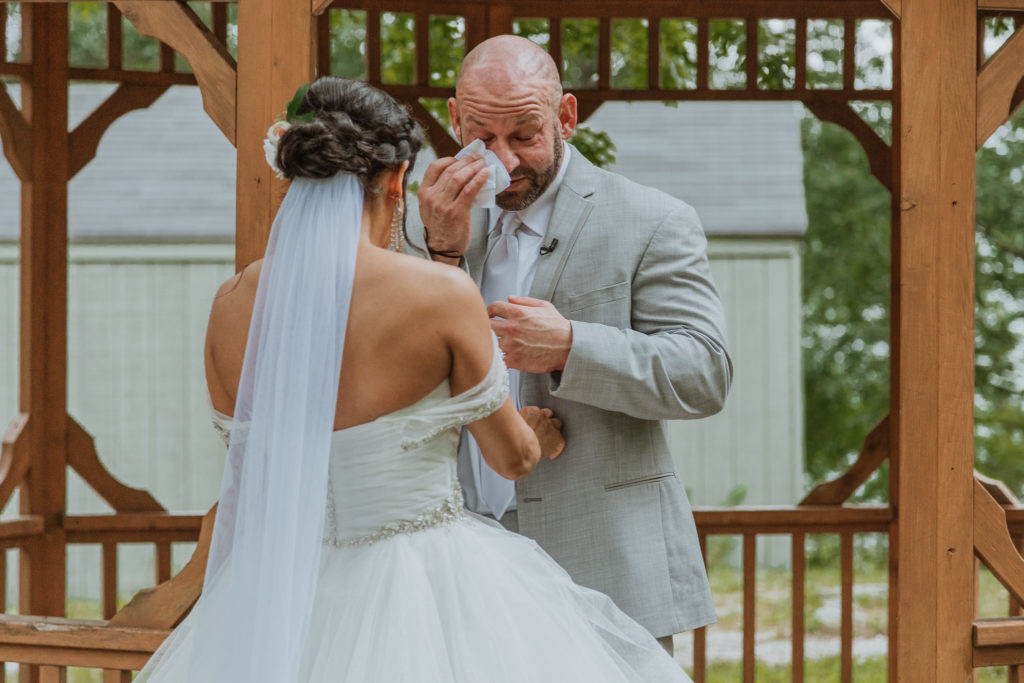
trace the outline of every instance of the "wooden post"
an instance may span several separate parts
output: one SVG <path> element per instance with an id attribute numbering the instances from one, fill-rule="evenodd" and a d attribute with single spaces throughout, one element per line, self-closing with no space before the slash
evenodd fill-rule
<path id="1" fill-rule="evenodd" d="M 965 683 L 972 678 L 973 562 L 973 410 L 974 239 L 976 88 L 976 2 L 964 0 L 903 0 L 900 32 L 899 91 L 899 196 L 898 305 L 895 425 L 897 452 L 897 607 L 898 641 L 893 645 L 898 681 Z"/>
<path id="2" fill-rule="evenodd" d="M 277 115 L 283 111 L 299 85 L 313 80 L 315 73 L 316 45 L 316 24 L 310 0 L 247 0 L 238 7 L 239 36 L 236 111 L 237 184 L 236 201 L 236 268 L 240 269 L 263 255 L 274 216 L 286 189 L 286 183 L 275 178 L 264 157 L 263 144 L 267 129 Z"/>
<path id="3" fill-rule="evenodd" d="M 67 181 L 69 173 L 68 128 L 68 15 L 67 4 L 23 4 L 23 51 L 31 69 L 22 81 L 22 109 L 33 132 L 30 176 L 22 183 L 20 253 L 20 411 L 31 415 L 26 445 L 30 456 L 29 470 L 21 490 L 21 513 L 43 516 L 44 534 L 28 543 L 21 556 L 19 604 L 23 613 L 62 617 L 65 603 L 65 537 L 62 525 L 65 508 L 65 483 L 67 458 L 66 383 L 67 349 Z"/>

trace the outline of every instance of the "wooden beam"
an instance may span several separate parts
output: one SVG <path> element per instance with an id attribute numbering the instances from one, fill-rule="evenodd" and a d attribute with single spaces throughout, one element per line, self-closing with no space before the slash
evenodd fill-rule
<path id="1" fill-rule="evenodd" d="M 68 416 L 68 465 L 77 472 L 87 484 L 117 512 L 165 512 L 165 508 L 147 491 L 130 487 L 113 477 L 99 459 L 92 436 L 76 421 Z"/>
<path id="2" fill-rule="evenodd" d="M 902 4 L 901 0 L 880 0 L 880 1 L 892 15 L 896 20 L 900 19 L 902 8 Z"/>
<path id="3" fill-rule="evenodd" d="M 843 475 L 831 481 L 820 484 L 816 487 L 801 501 L 799 505 L 841 505 L 868 479 L 889 456 L 890 426 L 889 416 L 885 415 L 866 437 L 857 460 Z"/>
<path id="4" fill-rule="evenodd" d="M 1024 11 L 1024 0 L 978 0 L 978 10 L 1007 11 Z"/>
<path id="5" fill-rule="evenodd" d="M 892 187 L 892 152 L 890 146 L 854 111 L 849 103 L 833 98 L 824 99 L 816 96 L 813 91 L 808 91 L 806 96 L 802 98 L 805 104 L 819 119 L 840 125 L 851 133 L 861 145 L 866 154 L 871 172 L 884 187 L 891 191 Z"/>
<path id="6" fill-rule="evenodd" d="M 30 463 L 29 452 L 26 446 L 29 442 L 30 438 L 27 433 L 30 421 L 29 415 L 21 412 L 12 422 L 4 436 L 0 450 L 0 510 L 6 505 L 13 493 L 22 483 Z"/>
<path id="7" fill-rule="evenodd" d="M 980 69 L 977 79 L 977 94 L 978 106 L 976 148 L 980 148 L 996 130 L 1012 116 L 1014 112 L 1022 103 L 1021 92 L 1024 85 L 1024 28 L 1016 31 Z"/>
<path id="8" fill-rule="evenodd" d="M 122 83 L 110 96 L 73 130 L 69 139 L 70 148 L 69 177 L 73 177 L 94 158 L 101 138 L 112 123 L 126 113 L 134 110 L 147 108 L 161 96 L 168 89 L 168 85 L 148 86 Z"/>
<path id="9" fill-rule="evenodd" d="M 21 112 L 14 104 L 4 84 L 0 82 L 0 139 L 2 143 L 5 155 L 19 179 L 24 182 L 30 179 L 32 164 L 32 131 Z"/>
<path id="10" fill-rule="evenodd" d="M 168 630 L 122 626 L 99 620 L 84 620 L 33 616 L 1 615 L 0 620 L 0 649 L 3 661 L 22 662 L 55 666 L 74 666 L 124 668 L 140 668 L 167 636 Z"/>
<path id="11" fill-rule="evenodd" d="M 1019 645 L 1024 646 L 1024 618 L 998 618 L 976 619 L 973 625 L 974 643 L 976 647 L 982 647 L 1002 645 Z"/>
<path id="12" fill-rule="evenodd" d="M 238 8 L 238 93 L 235 111 L 237 136 L 236 235 L 236 268 L 240 269 L 263 256 L 276 210 L 285 193 L 286 184 L 275 177 L 265 160 L 263 145 L 267 130 L 276 116 L 280 114 L 301 84 L 312 81 L 315 73 L 316 47 L 316 27 L 309 0 L 246 0 Z"/>
<path id="13" fill-rule="evenodd" d="M 973 652 L 973 667 L 978 668 L 1000 666 L 1007 666 L 1024 664 L 1024 645 L 1012 645 L 994 646 L 982 648 L 975 648 Z"/>
<path id="14" fill-rule="evenodd" d="M 895 473 L 898 486 L 896 546 L 897 641 L 891 645 L 899 680 L 962 683 L 973 676 L 971 629 L 977 597 L 969 590 L 974 576 L 973 432 L 974 392 L 974 262 L 975 150 L 973 142 L 976 121 L 974 4 L 960 0 L 902 0 L 899 64 L 896 76 L 900 81 L 899 153 L 901 170 L 898 282 L 899 309 L 898 392 L 892 411 L 900 416 L 895 427 L 898 457 Z"/>
<path id="15" fill-rule="evenodd" d="M 187 4 L 133 0 L 116 0 L 117 7 L 136 28 L 141 35 L 155 38 L 177 51 L 191 66 L 203 97 L 204 109 L 232 144 L 236 142 L 235 115 L 237 77 L 235 61 L 225 47 Z"/>
<path id="16" fill-rule="evenodd" d="M 1024 561 L 1009 534 L 1004 509 L 986 489 L 980 481 L 976 481 L 974 487 L 973 505 L 974 527 L 974 551 L 1012 596 L 1019 602 L 1024 602 Z"/>
<path id="17" fill-rule="evenodd" d="M 27 545 L 20 554 L 20 612 L 45 616 L 61 616 L 65 608 L 65 538 L 61 522 L 66 509 L 67 414 L 67 215 L 68 143 L 68 7 L 64 4 L 37 4 L 22 6 L 23 58 L 31 67 L 31 77 L 22 81 L 22 110 L 33 131 L 31 180 L 22 183 L 20 250 L 20 412 L 30 415 L 31 424 L 24 440 L 18 439 L 17 448 L 25 448 L 30 460 L 18 501 L 23 515 L 40 515 L 46 533 Z"/>

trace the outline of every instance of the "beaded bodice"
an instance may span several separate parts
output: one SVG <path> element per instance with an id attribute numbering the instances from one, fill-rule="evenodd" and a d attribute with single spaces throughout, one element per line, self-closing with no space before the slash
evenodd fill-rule
<path id="1" fill-rule="evenodd" d="M 447 379 L 416 403 L 367 423 L 334 432 L 332 436 L 324 538 L 325 543 L 338 547 L 370 544 L 393 536 L 451 523 L 462 514 L 463 502 L 456 474 L 456 457 L 460 427 L 489 415 L 501 406 L 508 394 L 508 374 L 496 346 L 494 359 L 486 378 L 469 390 L 453 397 Z M 227 442 L 230 435 L 230 417 L 214 413 L 214 426 Z"/>

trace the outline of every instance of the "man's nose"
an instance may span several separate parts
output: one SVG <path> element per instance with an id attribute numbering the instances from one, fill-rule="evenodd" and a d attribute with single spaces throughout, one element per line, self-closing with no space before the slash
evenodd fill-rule
<path id="1" fill-rule="evenodd" d="M 519 163 L 518 157 L 507 142 L 501 140 L 497 140 L 490 146 L 490 150 L 495 154 L 509 173 L 518 167 Z"/>

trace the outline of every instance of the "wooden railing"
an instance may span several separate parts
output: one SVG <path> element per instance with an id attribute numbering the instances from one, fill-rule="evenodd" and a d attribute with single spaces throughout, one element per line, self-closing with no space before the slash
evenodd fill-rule
<path id="1" fill-rule="evenodd" d="M 186 615 L 200 593 L 214 514 L 213 509 L 204 517 L 155 511 L 66 517 L 61 521 L 68 543 L 99 545 L 102 549 L 102 619 L 86 620 L 30 616 L 0 616 L 0 660 L 37 667 L 40 681 L 64 681 L 69 667 L 102 669 L 105 683 L 131 681 L 131 673 L 139 669 L 176 624 Z M 844 502 L 888 456 L 888 420 L 884 418 L 866 439 L 859 460 L 846 474 L 813 490 L 799 505 L 696 508 L 694 514 L 703 551 L 715 537 L 740 537 L 739 568 L 742 578 L 742 669 L 743 683 L 755 680 L 758 590 L 758 543 L 763 539 L 786 537 L 790 542 L 790 624 L 792 681 L 805 682 L 805 643 L 809 632 L 805 611 L 808 601 L 806 544 L 809 536 L 834 535 L 839 540 L 839 676 L 842 683 L 853 681 L 855 540 L 859 535 L 891 533 L 894 512 L 888 505 L 849 505 Z M 975 493 L 975 553 L 1010 592 L 1009 617 L 974 621 L 975 666 L 1009 666 L 1009 681 L 1024 681 L 1024 638 L 1024 617 L 1019 617 L 1024 599 L 1024 562 L 1018 550 L 1024 543 L 1024 508 L 1003 485 L 978 476 Z M 152 544 L 155 550 L 155 587 L 141 591 L 117 612 L 118 548 L 124 544 Z M 0 549 L 23 549 L 45 531 L 42 519 L 25 515 L 0 522 Z M 707 628 L 694 631 L 692 673 L 698 683 L 708 678 L 709 666 Z M 187 565 L 171 579 L 170 544 L 197 541 L 196 550 Z M 0 551 L 0 586 L 8 584 L 6 553 Z M 0 591 L 0 609 L 6 610 L 4 591 Z M 890 587 L 896 569 L 890 561 Z M 711 574 L 722 567 L 709 566 Z M 0 683 L 6 679 L 0 667 Z"/>

